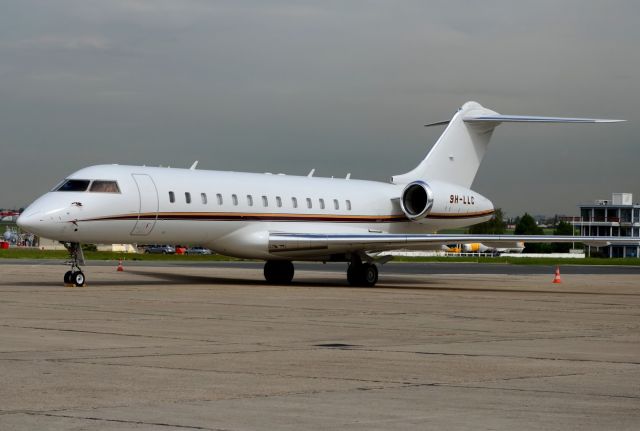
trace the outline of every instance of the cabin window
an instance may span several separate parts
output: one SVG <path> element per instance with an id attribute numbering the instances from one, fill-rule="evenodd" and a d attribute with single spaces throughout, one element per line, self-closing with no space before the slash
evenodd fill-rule
<path id="1" fill-rule="evenodd" d="M 238 204 L 238 199 L 236 194 L 232 194 L 232 202 L 234 206 L 237 206 Z"/>
<path id="2" fill-rule="evenodd" d="M 221 194 L 219 193 L 217 194 L 216 195 L 218 205 L 222 205 L 223 203 L 223 198 Z"/>
<path id="3" fill-rule="evenodd" d="M 189 192 L 185 192 L 185 200 L 187 204 L 190 204 L 191 202 L 191 194 Z"/>
<path id="4" fill-rule="evenodd" d="M 320 209 L 325 209 L 325 204 L 324 199 L 321 198 L 319 199 Z"/>
<path id="5" fill-rule="evenodd" d="M 173 191 L 169 191 L 169 199 L 170 203 L 174 203 L 175 201 L 175 195 Z"/>
<path id="6" fill-rule="evenodd" d="M 334 205 L 334 209 L 337 210 L 339 210 L 339 201 L 336 199 L 333 200 Z"/>
<path id="7" fill-rule="evenodd" d="M 84 180 L 68 179 L 55 189 L 55 191 L 72 192 L 82 192 L 86 191 L 89 185 L 90 181 L 88 180 Z"/>
<path id="8" fill-rule="evenodd" d="M 277 195 L 276 200 L 277 207 L 282 207 L 282 200 L 280 196 L 278 196 Z"/>
<path id="9" fill-rule="evenodd" d="M 351 211 L 352 207 L 351 205 L 351 201 L 350 200 L 346 200 L 346 207 L 348 211 Z"/>
<path id="10" fill-rule="evenodd" d="M 206 193 L 201 193 L 201 198 L 202 204 L 207 204 L 207 197 Z"/>
<path id="11" fill-rule="evenodd" d="M 292 207 L 294 208 L 298 208 L 298 202 L 296 197 L 292 197 Z"/>
<path id="12" fill-rule="evenodd" d="M 312 207 L 312 202 L 311 198 L 306 198 L 307 206 L 310 210 Z"/>
<path id="13" fill-rule="evenodd" d="M 252 195 L 248 195 L 246 196 L 247 200 L 248 206 L 253 206 L 253 199 Z"/>
<path id="14" fill-rule="evenodd" d="M 267 196 L 264 196 L 263 194 L 262 199 L 262 203 L 264 207 L 267 207 L 268 205 L 268 201 Z"/>
<path id="15" fill-rule="evenodd" d="M 116 181 L 95 180 L 91 185 L 90 192 L 114 193 L 120 193 L 120 190 Z"/>

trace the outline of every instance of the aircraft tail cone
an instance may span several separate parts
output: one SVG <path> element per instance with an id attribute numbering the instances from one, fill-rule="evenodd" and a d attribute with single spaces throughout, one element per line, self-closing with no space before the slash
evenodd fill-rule
<path id="1" fill-rule="evenodd" d="M 122 263 L 122 259 L 120 258 L 118 263 L 117 270 L 119 272 L 125 271 L 124 270 Z"/>
<path id="2" fill-rule="evenodd" d="M 553 280 L 553 284 L 558 284 L 562 283 L 559 266 L 557 266 L 555 271 L 555 275 Z"/>

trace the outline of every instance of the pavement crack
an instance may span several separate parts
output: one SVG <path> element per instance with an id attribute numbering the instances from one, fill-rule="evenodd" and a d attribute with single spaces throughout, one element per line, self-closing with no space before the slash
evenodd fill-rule
<path id="1" fill-rule="evenodd" d="M 47 360 L 47 361 L 56 362 L 60 362 L 89 365 L 111 366 L 118 367 L 128 367 L 146 369 L 164 370 L 223 374 L 234 375 L 244 375 L 266 377 L 291 378 L 317 380 L 326 380 L 363 383 L 378 384 L 384 384 L 405 385 L 405 381 L 386 380 L 376 379 L 366 379 L 343 377 L 286 374 L 275 372 L 271 373 L 250 371 L 210 369 L 182 367 L 172 367 L 152 365 L 133 364 L 106 362 L 98 362 L 71 360 L 60 361 L 56 359 Z"/>
<path id="2" fill-rule="evenodd" d="M 159 422 L 151 422 L 134 420 L 116 419 L 104 418 L 93 416 L 84 416 L 65 414 L 42 413 L 30 412 L 24 412 L 24 414 L 35 416 L 53 417 L 86 420 L 105 422 L 111 422 L 138 425 L 150 425 L 155 426 L 176 428 L 185 429 L 205 430 L 210 431 L 229 431 L 229 429 L 223 428 L 213 428 L 205 427 L 174 424 Z"/>
<path id="3" fill-rule="evenodd" d="M 212 343 L 217 343 L 216 341 L 207 339 L 198 339 L 152 335 L 122 333 L 102 331 L 94 331 L 74 329 L 56 328 L 52 328 L 33 326 L 10 325 L 4 324 L 0 324 L 0 327 L 23 329 L 28 329 L 50 331 L 78 333 L 101 335 L 110 335 L 128 337 L 132 337 L 156 339 L 164 339 L 184 341 L 192 341 Z"/>
<path id="4" fill-rule="evenodd" d="M 487 354 L 461 353 L 441 352 L 415 351 L 389 350 L 356 348 L 351 350 L 386 353 L 399 353 L 423 355 L 444 356 L 473 357 L 488 357 L 514 359 L 524 359 L 548 361 L 558 361 L 577 362 L 626 365 L 640 365 L 640 362 L 622 361 L 613 361 L 579 358 L 568 358 L 533 356 L 522 355 L 524 356 L 515 355 Z"/>
<path id="5" fill-rule="evenodd" d="M 415 386 L 425 386 L 446 387 L 468 389 L 517 392 L 530 393 L 557 394 L 561 395 L 582 396 L 588 396 L 621 399 L 640 399 L 640 396 L 622 395 L 591 393 L 580 393 L 569 391 L 546 390 L 538 389 L 528 389 L 518 388 L 482 386 L 477 386 L 461 384 L 434 383 L 430 384 L 416 384 L 406 385 L 406 387 Z"/>

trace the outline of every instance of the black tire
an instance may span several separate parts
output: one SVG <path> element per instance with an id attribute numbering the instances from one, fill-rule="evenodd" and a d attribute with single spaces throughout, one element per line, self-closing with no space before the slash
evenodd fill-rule
<path id="1" fill-rule="evenodd" d="M 73 272 L 71 271 L 67 271 L 64 275 L 64 284 L 72 284 L 72 278 Z"/>
<path id="2" fill-rule="evenodd" d="M 77 271 L 72 274 L 72 281 L 75 286 L 80 287 L 84 286 L 86 280 L 84 275 L 82 271 Z"/>
<path id="3" fill-rule="evenodd" d="M 362 275 L 362 285 L 366 287 L 374 287 L 378 280 L 378 270 L 376 264 L 367 264 L 363 266 Z"/>
<path id="4" fill-rule="evenodd" d="M 364 263 L 365 264 L 357 263 L 349 265 L 347 272 L 347 281 L 351 286 L 368 287 L 372 287 L 378 282 L 378 270 L 376 264 Z"/>
<path id="5" fill-rule="evenodd" d="M 294 274 L 294 264 L 290 261 L 267 261 L 265 264 L 263 273 L 266 281 L 271 284 L 291 284 Z"/>
<path id="6" fill-rule="evenodd" d="M 349 264 L 347 271 L 347 279 L 348 283 L 352 286 L 357 286 L 358 284 L 358 268 L 362 265 L 360 264 Z"/>

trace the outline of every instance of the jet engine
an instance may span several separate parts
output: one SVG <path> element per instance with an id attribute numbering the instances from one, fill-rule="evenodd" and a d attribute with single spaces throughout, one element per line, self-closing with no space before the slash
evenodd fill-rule
<path id="1" fill-rule="evenodd" d="M 485 197 L 467 188 L 458 185 L 437 180 L 431 178 L 428 183 L 422 180 L 416 180 L 404 186 L 398 200 L 402 211 L 410 221 L 421 224 L 433 224 L 437 229 L 456 228 L 489 220 L 494 212 L 493 204 Z"/>
<path id="2" fill-rule="evenodd" d="M 434 193 L 427 183 L 423 181 L 416 181 L 408 184 L 404 189 L 401 196 L 400 202 L 402 210 L 410 220 L 415 221 L 423 219 L 432 209 L 434 201 Z"/>

